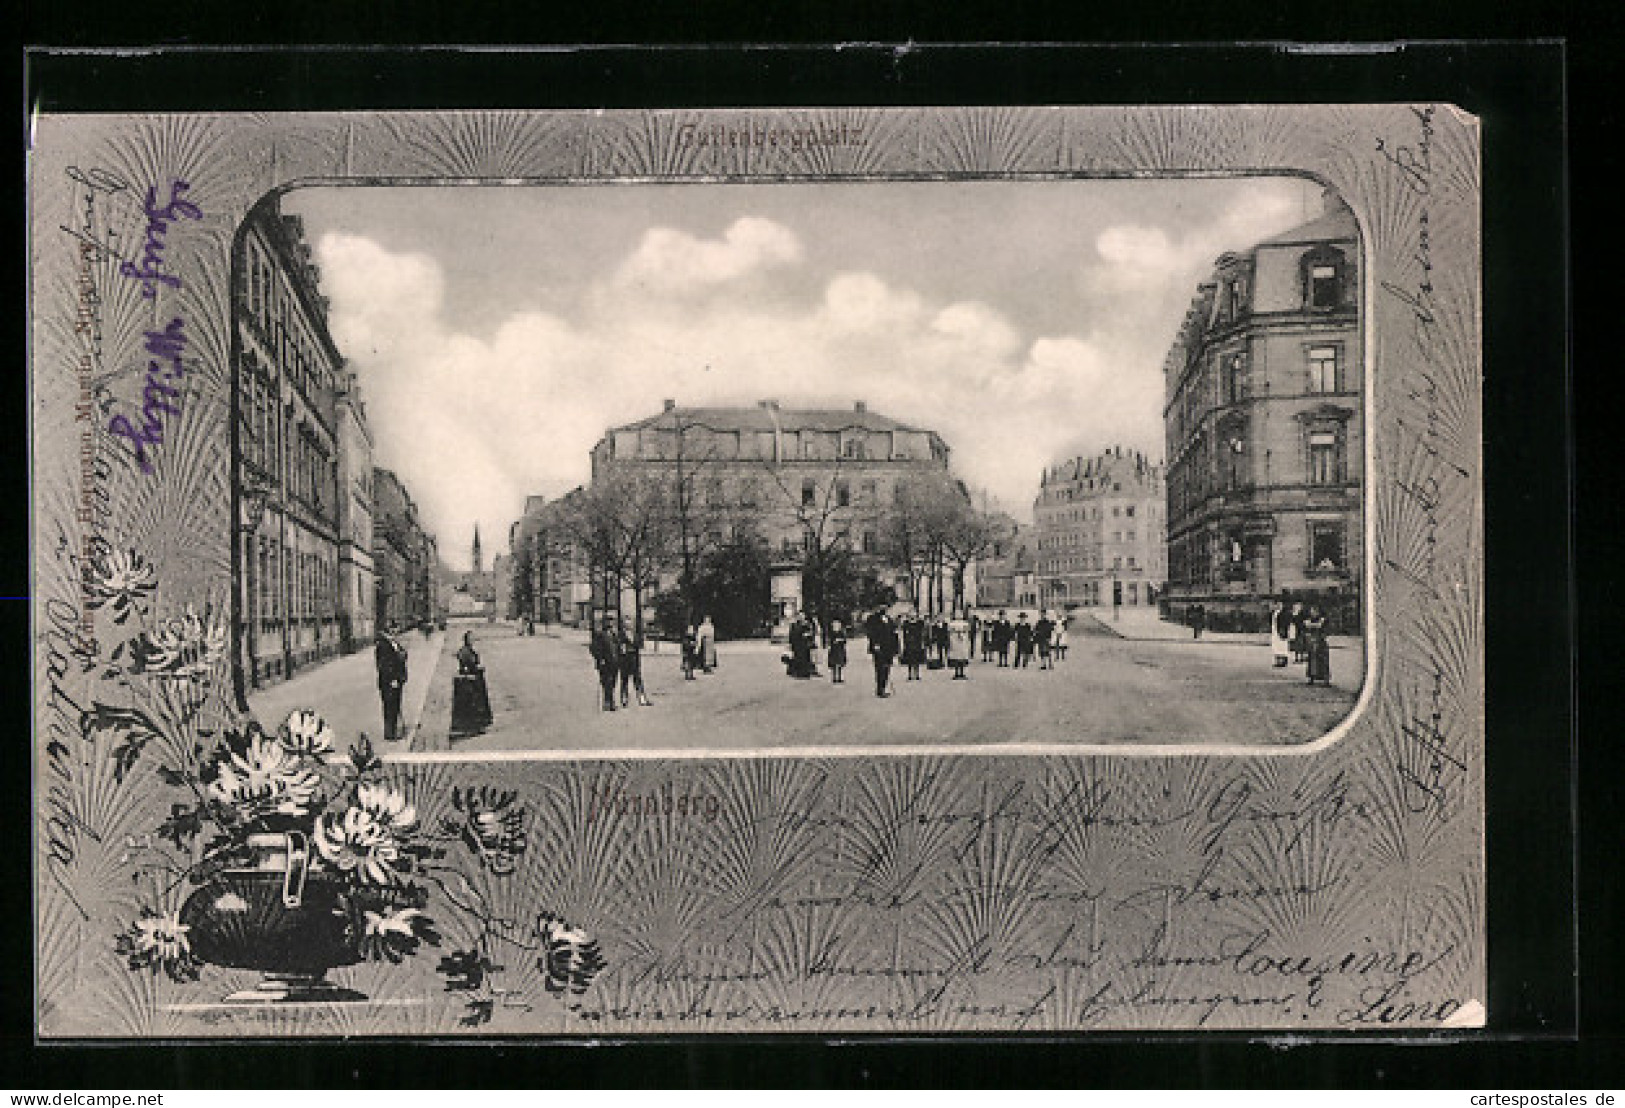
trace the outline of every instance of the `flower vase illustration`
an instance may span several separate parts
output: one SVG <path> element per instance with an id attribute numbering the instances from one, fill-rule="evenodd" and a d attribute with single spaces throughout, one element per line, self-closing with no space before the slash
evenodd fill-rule
<path id="1" fill-rule="evenodd" d="M 223 967 L 261 971 L 264 976 L 257 986 L 226 996 L 227 1003 L 332 1002 L 365 1000 L 364 994 L 326 980 L 328 970 L 361 962 L 362 954 L 350 940 L 341 884 L 322 872 L 311 873 L 311 843 L 302 832 L 248 835 L 249 865 L 224 870 L 192 893 L 181 909 L 180 922 L 186 927 L 192 953 L 199 961 Z"/>
<path id="2" fill-rule="evenodd" d="M 118 940 L 131 968 L 167 973 L 175 981 L 196 981 L 203 965 L 259 971 L 264 978 L 257 986 L 226 997 L 228 1002 L 252 1003 L 357 1001 L 364 995 L 326 980 L 329 971 L 367 961 L 397 963 L 441 939 L 426 908 L 425 867 L 445 849 L 422 832 L 414 804 L 385 780 L 382 764 L 363 737 L 344 759 L 333 757 L 333 732 L 318 714 L 305 708 L 291 713 L 273 736 L 254 723 L 224 731 L 217 746 L 186 752 L 143 713 L 109 709 L 106 725 L 124 732 L 131 765 L 150 742 L 184 756 L 158 769 L 165 780 L 185 788 L 189 801 L 173 805 L 157 836 L 186 855 L 167 854 L 166 867 L 194 887 L 174 914 L 149 909 Z"/>

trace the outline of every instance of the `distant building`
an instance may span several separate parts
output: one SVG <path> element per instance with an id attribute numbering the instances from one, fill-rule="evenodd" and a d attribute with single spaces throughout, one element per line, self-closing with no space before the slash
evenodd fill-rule
<path id="1" fill-rule="evenodd" d="M 1079 457 L 1045 470 L 1034 506 L 1033 567 L 1037 597 L 1043 606 L 1060 608 L 1072 605 L 1153 605 L 1166 580 L 1164 519 L 1165 491 L 1162 468 L 1141 454 L 1115 447 L 1093 457 Z"/>
<path id="2" fill-rule="evenodd" d="M 370 645 L 375 632 L 374 608 L 376 593 L 373 564 L 372 484 L 373 480 L 373 442 L 354 373 L 347 371 L 335 399 L 339 461 L 338 477 L 339 595 L 340 636 L 343 649 L 348 652 Z"/>
<path id="3" fill-rule="evenodd" d="M 584 625 L 591 617 L 593 604 L 592 585 L 588 566 L 565 521 L 583 494 L 580 487 L 553 502 L 536 495 L 527 497 L 523 515 L 509 527 L 512 584 L 507 604 L 496 609 L 507 618 L 529 620 L 541 624 Z"/>
<path id="4" fill-rule="evenodd" d="M 367 593 L 371 569 L 366 551 L 370 509 L 364 477 L 371 465 L 371 441 L 364 414 L 328 328 L 327 311 L 299 218 L 282 213 L 274 197 L 255 207 L 243 225 L 232 289 L 234 304 L 236 413 L 232 479 L 237 492 L 235 648 L 240 672 L 253 687 L 282 680 L 301 667 L 337 654 L 371 633 Z"/>
<path id="5" fill-rule="evenodd" d="M 1363 444 L 1360 250 L 1357 225 L 1350 210 L 1328 190 L 1322 216 L 1240 253 L 1221 256 L 1210 280 L 1201 285 L 1165 362 L 1168 520 L 1168 615 L 1181 621 L 1196 603 L 1205 607 L 1210 627 L 1262 627 L 1270 599 L 1284 595 L 1320 604 L 1337 630 L 1355 633 L 1361 626 Z"/>
<path id="6" fill-rule="evenodd" d="M 492 570 L 493 598 L 493 610 L 499 617 L 512 618 L 514 568 L 514 558 L 512 554 L 499 553 L 493 560 Z"/>
<path id="7" fill-rule="evenodd" d="M 382 625 L 403 628 L 440 620 L 444 614 L 440 597 L 438 546 L 434 537 L 423 528 L 416 504 L 396 474 L 389 469 L 374 469 L 374 535 L 373 554 L 376 620 Z"/>
<path id="8" fill-rule="evenodd" d="M 978 562 L 976 569 L 976 605 L 983 609 L 1009 608 L 1017 604 L 1019 591 L 1018 583 L 1030 576 L 1031 558 L 1027 548 L 1032 536 L 1032 527 L 1020 527 L 1006 515 L 1007 535 L 996 548 Z"/>
<path id="9" fill-rule="evenodd" d="M 442 566 L 439 574 L 443 606 L 447 615 L 453 617 L 489 617 L 498 613 L 497 600 L 498 585 L 496 572 L 487 572 L 484 567 L 484 556 L 479 530 L 476 523 L 470 550 L 471 570 L 464 573 Z"/>

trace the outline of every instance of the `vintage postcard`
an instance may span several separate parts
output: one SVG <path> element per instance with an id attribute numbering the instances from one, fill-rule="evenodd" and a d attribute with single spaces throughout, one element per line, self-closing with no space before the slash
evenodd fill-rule
<path id="1" fill-rule="evenodd" d="M 29 151 L 37 1029 L 42 1038 L 1186 1031 L 1383 1033 L 1486 1025 L 1479 125 L 1451 105 L 36 116 Z"/>

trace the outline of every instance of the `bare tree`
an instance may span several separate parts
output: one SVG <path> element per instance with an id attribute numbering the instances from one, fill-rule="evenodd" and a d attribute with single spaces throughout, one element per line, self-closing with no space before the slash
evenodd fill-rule
<path id="1" fill-rule="evenodd" d="M 965 599 L 965 580 L 970 567 L 978 560 L 995 552 L 1010 535 L 1005 517 L 974 506 L 973 500 L 965 486 L 944 472 L 919 479 L 910 485 L 911 512 L 928 568 L 933 611 L 940 606 L 962 607 Z M 951 575 L 952 593 L 950 605 L 943 605 L 940 593 L 944 569 Z"/>
<path id="2" fill-rule="evenodd" d="M 850 564 L 852 553 L 851 528 L 864 522 L 872 508 L 858 508 L 841 458 L 838 451 L 827 472 L 784 467 L 771 460 L 763 463 L 779 500 L 781 513 L 793 521 L 802 538 L 802 569 L 808 604 L 818 628 L 826 630 L 832 614 L 826 610 L 832 583 Z"/>
<path id="3" fill-rule="evenodd" d="M 672 413 L 671 430 L 675 438 L 668 498 L 671 535 L 678 561 L 678 588 L 687 606 L 689 619 L 696 619 L 696 583 L 703 558 L 727 541 L 723 532 L 735 521 L 733 508 L 725 499 L 719 477 L 707 477 L 720 460 L 716 440 L 712 434 L 694 434 L 711 430 L 708 426 L 677 409 Z"/>
<path id="4" fill-rule="evenodd" d="M 902 480 L 895 486 L 893 503 L 884 523 L 882 539 L 887 560 L 896 568 L 904 572 L 909 580 L 909 602 L 917 607 L 921 607 L 923 583 L 928 579 L 934 558 L 933 539 L 927 527 L 928 506 L 931 500 L 931 482 L 920 476 L 912 476 Z"/>
<path id="5" fill-rule="evenodd" d="M 599 575 L 606 606 L 619 613 L 622 591 L 629 586 L 634 594 L 636 631 L 643 635 L 643 598 L 670 554 L 672 513 L 670 505 L 670 488 L 667 482 L 655 477 L 636 474 L 622 467 L 610 467 L 585 489 L 578 503 L 562 517 L 563 529 L 586 554 L 593 572 Z"/>

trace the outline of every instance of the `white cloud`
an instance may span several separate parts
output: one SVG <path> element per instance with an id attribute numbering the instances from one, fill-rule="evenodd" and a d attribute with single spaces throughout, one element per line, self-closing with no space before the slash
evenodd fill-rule
<path id="1" fill-rule="evenodd" d="M 762 271 L 793 264 L 802 258 L 802 245 L 794 233 L 782 225 L 762 218 L 742 217 L 729 226 L 720 240 L 699 239 L 683 231 L 665 227 L 649 228 L 636 249 L 615 272 L 614 284 L 664 295 L 684 295 L 702 292 Z"/>

